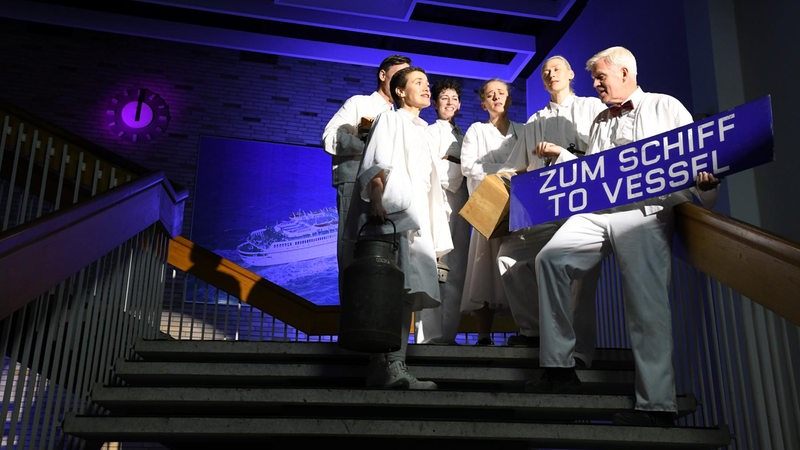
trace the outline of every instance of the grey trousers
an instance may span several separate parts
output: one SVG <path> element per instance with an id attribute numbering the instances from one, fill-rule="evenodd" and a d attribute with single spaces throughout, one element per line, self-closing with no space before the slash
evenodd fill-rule
<path id="1" fill-rule="evenodd" d="M 632 207 L 626 210 L 597 214 L 581 214 L 570 217 L 541 250 L 536 259 L 536 271 L 539 290 L 541 318 L 548 318 L 540 321 L 540 366 L 545 367 L 572 367 L 576 338 L 571 304 L 572 282 L 596 266 L 607 253 L 613 251 L 621 272 L 626 330 L 630 339 L 636 371 L 635 383 L 636 409 L 656 411 L 676 411 L 675 373 L 673 363 L 673 343 L 669 285 L 671 277 L 671 243 L 673 216 L 669 208 L 656 214 L 645 215 L 642 208 Z"/>
<path id="2" fill-rule="evenodd" d="M 535 270 L 535 257 L 559 228 L 563 221 L 556 221 L 543 224 L 516 231 L 503 239 L 498 256 L 498 265 L 510 310 L 520 334 L 527 336 L 540 336 L 539 324 L 540 320 L 538 286 Z M 595 298 L 597 283 L 601 269 L 599 264 L 579 278 L 572 281 L 572 315 L 576 338 L 575 353 L 587 366 L 591 365 L 597 341 L 596 332 L 596 319 Z"/>

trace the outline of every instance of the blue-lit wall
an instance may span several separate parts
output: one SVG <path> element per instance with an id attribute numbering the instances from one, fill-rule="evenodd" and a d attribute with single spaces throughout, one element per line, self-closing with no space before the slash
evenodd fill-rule
<path id="1" fill-rule="evenodd" d="M 677 97 L 692 111 L 692 95 L 683 3 L 679 1 L 626 2 L 624 6 L 611 1 L 590 1 L 570 29 L 557 44 L 552 54 L 560 54 L 569 60 L 576 75 L 573 87 L 579 96 L 596 96 L 590 75 L 584 64 L 595 52 L 611 46 L 620 45 L 632 51 L 637 59 L 640 86 L 647 91 L 668 93 Z M 528 100 L 532 107 L 545 104 L 548 97 L 541 87 L 540 79 L 534 76 L 529 79 Z"/>
<path id="2" fill-rule="evenodd" d="M 33 25 L 3 19 L 0 23 L 0 49 L 4 62 L 0 77 L 0 97 L 112 150 L 144 166 L 165 172 L 173 181 L 194 191 L 200 136 L 213 136 L 318 147 L 325 123 L 348 96 L 358 93 L 368 93 L 376 89 L 375 68 L 243 53 L 236 51 L 103 33 Z M 606 23 L 611 14 L 606 1 L 591 1 L 557 50 L 572 59 L 577 76 L 575 87 L 581 95 L 595 95 L 583 66 L 587 58 L 598 49 L 615 44 L 630 46 L 638 54 L 645 88 L 670 92 L 682 99 L 690 98 L 685 54 L 685 40 L 681 41 L 682 8 L 665 7 L 652 16 L 632 8 L 621 21 L 637 23 L 638 32 L 657 29 L 661 23 L 668 33 L 655 34 L 648 40 L 637 39 Z M 113 135 L 106 112 L 112 99 L 127 90 L 144 87 L 159 93 L 169 104 L 171 119 L 167 132 L 150 141 L 133 142 Z M 528 116 L 548 102 L 536 70 L 528 84 L 523 78 L 514 82 L 511 120 L 525 122 Z M 465 130 L 472 122 L 487 119 L 475 93 L 483 81 L 467 79 L 464 83 L 462 114 L 456 119 Z M 186 209 L 184 234 L 190 237 L 194 206 L 191 198 Z M 430 122 L 435 117 L 432 107 L 421 114 Z M 670 72 L 664 72 L 661 57 L 669 57 Z M 599 31 L 609 28 L 615 33 L 598 39 Z M 647 5 L 650 11 L 659 5 Z M 496 76 L 487 72 L 486 79 Z"/>
<path id="3" fill-rule="evenodd" d="M 338 303 L 335 257 L 278 266 L 249 266 L 241 261 L 236 249 L 250 231 L 276 223 L 297 210 L 335 205 L 333 188 L 329 184 L 330 172 L 320 168 L 320 162 L 329 159 L 320 146 L 321 134 L 327 121 L 350 95 L 371 93 L 376 87 L 375 67 L 280 57 L 81 30 L 72 30 L 0 20 L 0 52 L 6 62 L 0 74 L 0 97 L 153 170 L 162 171 L 192 194 L 186 204 L 183 235 L 318 304 Z M 638 56 L 642 83 L 645 89 L 669 92 L 691 105 L 683 14 L 680 2 L 655 2 L 646 7 L 623 10 L 604 0 L 591 1 L 553 53 L 564 55 L 572 62 L 576 75 L 574 86 L 579 95 L 596 96 L 584 66 L 587 59 L 598 50 L 615 44 L 630 47 Z M 144 88 L 159 94 L 169 106 L 170 122 L 166 131 L 151 141 L 117 136 L 108 113 L 114 98 Z M 519 79 L 512 84 L 511 120 L 522 122 L 548 102 L 537 68 L 529 80 Z M 476 93 L 484 81 L 498 75 L 488 72 L 483 79 L 463 79 L 462 108 L 456 119 L 463 129 L 487 118 Z M 213 155 L 214 149 L 201 151 L 206 138 L 228 138 L 228 142 L 242 142 L 242 149 L 220 147 L 233 160 L 248 164 L 247 180 L 238 180 L 222 155 Z M 291 144 L 283 148 L 313 147 L 307 165 L 303 159 L 277 151 L 270 146 L 247 145 L 248 141 Z M 666 30 L 644 40 L 633 37 L 659 29 Z M 432 107 L 421 113 L 430 122 L 436 118 Z M 287 184 L 283 179 L 300 180 L 309 176 L 308 183 Z M 262 177 L 252 173 L 254 168 L 264 166 Z M 627 31 L 608 22 L 629 24 Z M 670 71 L 664 71 L 664 61 L 669 61 Z M 443 75 L 430 73 L 431 81 Z"/>
<path id="4" fill-rule="evenodd" d="M 144 166 L 165 172 L 173 181 L 193 191 L 196 181 L 199 142 L 202 135 L 318 147 L 323 126 L 346 97 L 375 89 L 374 68 L 254 54 L 242 54 L 237 51 L 87 31 L 67 30 L 0 18 L 0 53 L 3 63 L 0 72 L 0 96 L 22 108 L 100 144 Z M 625 6 L 611 0 L 591 0 L 553 52 L 569 57 L 577 74 L 575 87 L 580 95 L 594 95 L 584 63 L 595 51 L 617 43 L 631 48 L 638 57 L 641 84 L 645 90 L 667 92 L 681 99 L 697 116 L 717 112 L 707 101 L 694 109 L 695 100 L 702 92 L 691 92 L 699 77 L 715 79 L 713 71 L 721 68 L 689 59 L 690 52 L 710 45 L 702 40 L 687 41 L 685 23 L 694 21 L 706 40 L 707 19 L 684 9 L 685 1 L 628 2 Z M 771 53 L 775 61 L 791 60 L 797 52 L 797 45 L 778 45 L 781 35 L 796 36 L 797 28 L 785 24 L 797 9 L 794 2 L 772 0 L 752 9 L 772 11 L 770 20 L 776 24 L 741 39 L 756 65 L 746 66 L 754 89 L 741 99 L 748 102 L 769 92 L 776 96 L 776 145 L 781 145 L 780 128 L 791 129 L 792 117 L 796 118 L 795 83 L 780 83 L 790 72 L 757 68 Z M 124 90 L 145 87 L 157 92 L 169 103 L 171 118 L 168 131 L 151 142 L 133 142 L 112 136 L 106 113 L 110 100 Z M 518 80 L 514 85 L 511 119 L 522 121 L 547 102 L 536 70 L 530 80 Z M 464 128 L 474 121 L 486 118 L 474 94 L 482 80 L 465 80 L 464 107 L 458 120 Z M 783 173 L 769 176 L 771 192 L 759 192 L 761 202 L 797 191 Z M 780 166 L 760 168 L 756 173 L 790 169 L 795 157 L 783 154 Z M 191 197 L 186 208 L 184 235 L 191 236 L 194 203 Z M 784 225 L 776 218 L 769 225 L 786 236 L 797 235 L 796 226 Z M 775 205 L 773 215 L 786 214 L 786 209 Z M 717 86 L 705 84 L 702 93 L 713 91 Z M 433 119 L 431 108 L 422 114 L 427 120 Z M 749 8 L 746 2 L 734 2 L 738 8 Z M 709 62 L 715 55 L 708 53 L 700 57 Z M 746 20 L 741 29 L 750 30 Z M 784 98 L 789 106 L 778 104 Z"/>
<path id="5" fill-rule="evenodd" d="M 373 92 L 376 87 L 375 68 L 254 54 L 215 48 L 79 30 L 69 30 L 0 19 L 0 49 L 4 62 L 0 75 L 0 97 L 26 110 L 118 153 L 146 167 L 164 171 L 170 179 L 193 192 L 196 181 L 199 142 L 202 135 L 318 147 L 322 155 L 320 143 L 324 126 L 345 99 L 354 94 Z M 127 90 L 142 87 L 158 93 L 168 102 L 171 118 L 167 132 L 150 141 L 133 141 L 113 135 L 107 111 L 114 97 Z M 477 93 L 483 80 L 464 80 L 462 113 L 456 120 L 465 129 L 472 122 L 486 119 L 487 113 L 480 109 Z M 525 84 L 522 79 L 512 90 L 514 100 L 510 114 L 513 120 L 527 120 Z M 194 205 L 191 197 L 185 210 L 184 235 L 190 236 Z M 431 107 L 422 113 L 429 122 L 436 116 Z M 283 164 L 278 158 L 273 164 Z"/>

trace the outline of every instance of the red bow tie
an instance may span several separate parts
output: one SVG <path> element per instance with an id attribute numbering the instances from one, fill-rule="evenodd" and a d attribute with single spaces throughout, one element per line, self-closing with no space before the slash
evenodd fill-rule
<path id="1" fill-rule="evenodd" d="M 623 114 L 633 109 L 633 103 L 629 100 L 622 104 L 608 107 L 609 117 L 618 117 Z"/>

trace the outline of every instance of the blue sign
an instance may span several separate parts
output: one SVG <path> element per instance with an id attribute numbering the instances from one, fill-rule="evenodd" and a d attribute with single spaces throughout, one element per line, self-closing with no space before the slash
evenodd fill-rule
<path id="1" fill-rule="evenodd" d="M 675 192 L 694 186 L 696 173 L 703 171 L 710 172 L 719 178 L 773 161 L 773 134 L 770 96 L 763 98 L 676 129 L 629 144 L 511 177 L 509 227 L 511 231 L 581 213 L 594 212 Z"/>

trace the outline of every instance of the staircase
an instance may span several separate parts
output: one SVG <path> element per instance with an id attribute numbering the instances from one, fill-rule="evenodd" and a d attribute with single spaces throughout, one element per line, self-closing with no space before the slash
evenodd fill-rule
<path id="1" fill-rule="evenodd" d="M 299 446 L 393 449 L 578 449 L 708 449 L 727 448 L 732 437 L 725 426 L 703 428 L 680 426 L 672 428 L 628 427 L 610 425 L 610 417 L 614 412 L 633 409 L 633 369 L 629 350 L 600 349 L 591 369 L 577 371 L 588 392 L 580 395 L 548 395 L 523 393 L 523 381 L 540 375 L 535 348 L 409 345 L 407 363 L 417 378 L 437 381 L 438 391 L 407 391 L 363 388 L 363 377 L 367 361 L 366 355 L 345 350 L 330 342 L 277 342 L 140 340 L 135 346 L 135 357 L 115 364 L 116 385 L 96 385 L 91 394 L 92 409 L 81 415 L 68 415 L 63 422 L 63 433 L 88 440 L 88 448 L 107 442 L 122 442 L 123 450 L 133 443 L 157 445 L 172 449 L 225 448 L 282 449 Z M 679 396 L 680 416 L 692 415 L 699 406 L 691 394 Z"/>

